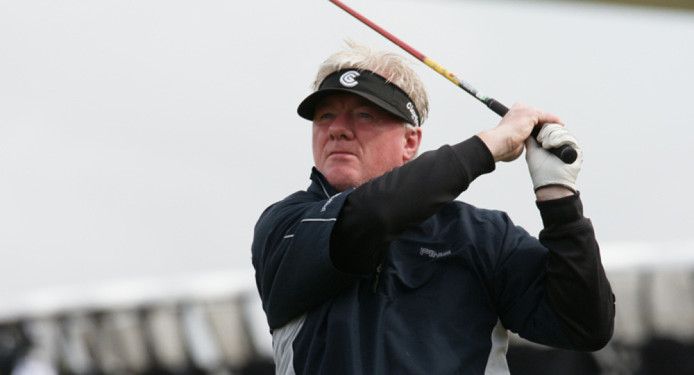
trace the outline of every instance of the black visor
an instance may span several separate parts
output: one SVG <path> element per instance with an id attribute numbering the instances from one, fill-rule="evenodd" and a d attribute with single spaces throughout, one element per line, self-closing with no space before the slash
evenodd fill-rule
<path id="1" fill-rule="evenodd" d="M 318 90 L 306 97 L 300 104 L 297 111 L 300 116 L 308 120 L 313 120 L 316 105 L 324 98 L 331 94 L 343 92 L 351 93 L 364 98 L 406 122 L 416 126 L 420 125 L 420 116 L 414 104 L 405 92 L 379 75 L 367 70 L 348 69 L 335 72 L 327 76 L 321 83 Z"/>

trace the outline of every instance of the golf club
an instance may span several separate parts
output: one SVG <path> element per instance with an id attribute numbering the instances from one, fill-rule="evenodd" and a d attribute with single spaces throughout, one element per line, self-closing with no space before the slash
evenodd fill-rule
<path id="1" fill-rule="evenodd" d="M 407 52 L 474 97 L 483 103 L 489 108 L 500 116 L 505 116 L 508 111 L 507 107 L 495 99 L 482 94 L 468 83 L 458 78 L 452 73 L 430 58 L 426 56 L 384 29 L 354 10 L 338 0 L 328 0 L 345 11 Z M 571 164 L 577 159 L 577 151 L 569 145 L 562 145 L 561 147 L 549 149 L 548 151 L 560 158 L 564 163 Z M 532 133 L 535 137 L 540 129 L 538 126 Z"/>

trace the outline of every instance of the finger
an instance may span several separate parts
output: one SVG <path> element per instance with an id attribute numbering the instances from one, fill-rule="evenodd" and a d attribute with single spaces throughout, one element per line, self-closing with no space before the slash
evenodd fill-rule
<path id="1" fill-rule="evenodd" d="M 574 148 L 577 147 L 577 142 L 575 138 L 567 129 L 560 125 L 556 124 L 546 124 L 541 130 L 538 135 L 537 140 L 541 143 L 543 148 L 555 148 L 564 145 L 572 145 Z"/>
<path id="2" fill-rule="evenodd" d="M 543 125 L 542 126 L 537 135 L 538 142 L 543 143 L 549 138 L 560 133 L 569 132 L 560 124 L 548 123 Z"/>
<path id="3" fill-rule="evenodd" d="M 541 124 L 547 124 L 549 123 L 558 124 L 563 126 L 564 124 L 560 117 L 558 117 L 558 116 L 548 112 L 544 112 L 540 111 L 540 113 L 538 117 L 540 125 Z"/>
<path id="4" fill-rule="evenodd" d="M 524 144 L 526 152 L 526 159 L 534 152 L 538 149 L 542 148 L 539 142 L 533 137 L 529 137 L 525 140 Z"/>

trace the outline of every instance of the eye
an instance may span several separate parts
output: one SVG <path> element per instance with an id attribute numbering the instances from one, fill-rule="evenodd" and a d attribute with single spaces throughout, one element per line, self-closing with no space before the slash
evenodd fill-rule
<path id="1" fill-rule="evenodd" d="M 373 119 L 374 117 L 371 113 L 363 111 L 361 111 L 357 113 L 357 117 L 361 119 Z"/>
<path id="2" fill-rule="evenodd" d="M 335 117 L 334 113 L 327 111 L 323 111 L 321 112 L 317 112 L 315 116 L 315 120 L 321 122 L 322 122 L 334 119 Z"/>

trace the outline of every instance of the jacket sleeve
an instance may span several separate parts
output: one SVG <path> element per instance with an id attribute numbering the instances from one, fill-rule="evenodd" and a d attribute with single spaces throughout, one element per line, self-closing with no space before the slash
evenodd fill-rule
<path id="1" fill-rule="evenodd" d="M 545 227 L 537 240 L 520 228 L 515 226 L 505 217 L 501 237 L 501 251 L 494 277 L 494 287 L 497 309 L 504 326 L 530 341 L 566 349 L 592 351 L 604 347 L 611 337 L 614 323 L 614 298 L 600 259 L 599 249 L 590 220 L 583 217 L 580 197 L 574 196 L 538 203 Z"/>
<path id="2" fill-rule="evenodd" d="M 565 330 L 571 339 L 573 347 L 580 350 L 597 350 L 605 346 L 613 334 L 615 310 L 615 298 L 601 262 L 599 248 L 590 219 L 583 217 L 582 203 L 577 195 L 553 201 L 538 202 L 545 228 L 539 235 L 541 243 L 550 249 L 547 267 L 547 296 L 550 305 L 559 317 Z"/>
<path id="3" fill-rule="evenodd" d="M 252 260 L 256 273 L 256 282 L 271 329 L 278 328 L 333 296 L 354 280 L 354 276 L 342 272 L 334 267 L 329 254 L 329 240 L 338 214 L 349 192 L 343 192 L 328 199 L 313 201 L 299 198 L 298 195 L 310 193 L 298 193 L 268 208 L 261 216 L 255 228 L 254 239 L 252 246 Z"/>

